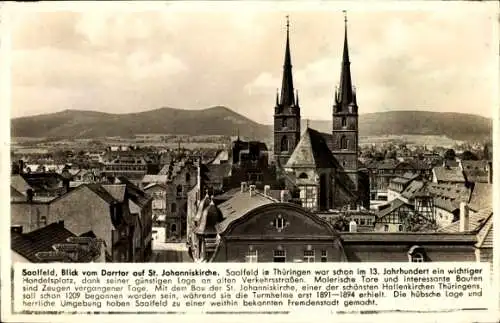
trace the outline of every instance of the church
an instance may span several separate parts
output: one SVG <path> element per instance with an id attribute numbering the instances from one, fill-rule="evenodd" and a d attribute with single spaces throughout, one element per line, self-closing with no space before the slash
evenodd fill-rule
<path id="1" fill-rule="evenodd" d="M 287 29 L 281 93 L 277 94 L 274 115 L 274 158 L 281 175 L 285 180 L 291 191 L 298 191 L 299 199 L 304 208 L 313 212 L 318 212 L 336 209 L 346 209 L 369 208 L 369 172 L 358 159 L 359 155 L 358 108 L 355 89 L 351 77 L 347 30 L 347 19 L 344 19 L 345 26 L 343 52 L 339 87 L 335 91 L 332 113 L 332 133 L 323 133 L 308 127 L 301 132 L 301 111 L 298 94 L 294 89 L 290 45 L 289 24 L 287 20 Z"/>

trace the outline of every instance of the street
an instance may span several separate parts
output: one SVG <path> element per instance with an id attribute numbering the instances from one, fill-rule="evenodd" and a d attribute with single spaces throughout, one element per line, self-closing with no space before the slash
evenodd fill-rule
<path id="1" fill-rule="evenodd" d="M 186 245 L 184 242 L 176 243 L 169 243 L 154 241 L 153 244 L 153 253 L 150 262 L 193 262 L 187 251 Z"/>

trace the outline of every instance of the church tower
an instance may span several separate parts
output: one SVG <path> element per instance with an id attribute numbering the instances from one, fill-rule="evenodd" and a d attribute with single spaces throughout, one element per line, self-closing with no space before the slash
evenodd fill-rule
<path id="1" fill-rule="evenodd" d="M 347 18 L 345 15 L 345 29 L 343 53 L 341 68 L 340 84 L 335 93 L 335 101 L 333 107 L 333 135 L 332 152 L 342 168 L 341 172 L 345 174 L 351 179 L 352 185 L 352 190 L 357 191 L 359 179 L 358 178 L 358 109 L 355 90 L 352 84 L 348 47 L 347 28 Z"/>
<path id="2" fill-rule="evenodd" d="M 289 22 L 287 17 L 287 29 L 285 55 L 284 61 L 281 94 L 277 93 L 274 118 L 274 156 L 278 165 L 284 166 L 292 154 L 300 139 L 300 122 L 301 120 L 298 93 L 294 93 L 291 58 L 289 40 Z"/>

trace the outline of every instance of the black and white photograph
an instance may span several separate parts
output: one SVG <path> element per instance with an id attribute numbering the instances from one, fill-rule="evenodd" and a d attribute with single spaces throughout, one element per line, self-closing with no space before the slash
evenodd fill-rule
<path id="1" fill-rule="evenodd" d="M 68 5 L 50 11 L 42 4 L 18 4 L 8 17 L 9 37 L 1 42 L 9 54 L 9 80 L 10 162 L 2 168 L 10 170 L 10 216 L 2 225 L 10 228 L 10 260 L 11 264 L 152 263 L 189 263 L 194 270 L 206 263 L 405 263 L 425 268 L 426 263 L 486 263 L 494 276 L 494 182 L 498 181 L 494 157 L 494 123 L 498 116 L 498 11 L 489 2 L 434 2 L 421 6 L 390 4 L 353 6 L 331 3 L 300 4 L 269 2 L 214 3 L 212 7 L 201 3 L 157 2 L 152 9 L 135 1 L 128 5 L 108 2 L 78 10 Z"/>

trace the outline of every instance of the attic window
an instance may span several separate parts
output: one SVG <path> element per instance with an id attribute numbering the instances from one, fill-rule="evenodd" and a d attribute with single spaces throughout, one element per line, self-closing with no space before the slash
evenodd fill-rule
<path id="1" fill-rule="evenodd" d="M 306 173 L 301 173 L 299 176 L 300 179 L 307 179 L 308 177 Z"/>

